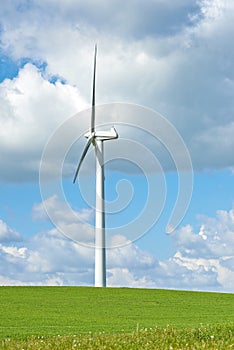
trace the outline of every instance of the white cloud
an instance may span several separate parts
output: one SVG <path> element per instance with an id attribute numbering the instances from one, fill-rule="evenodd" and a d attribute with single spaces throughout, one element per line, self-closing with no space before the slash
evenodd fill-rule
<path id="1" fill-rule="evenodd" d="M 40 71 L 33 64 L 27 64 L 20 71 L 18 76 L 12 80 L 5 80 L 0 85 L 0 91 L 1 113 L 0 118 L 2 127 L 0 131 L 1 161 L 1 181 L 16 181 L 14 182 L 26 181 L 38 178 L 38 171 L 42 150 L 46 143 L 48 138 L 58 125 L 67 118 L 79 110 L 84 108 L 84 101 L 80 96 L 77 89 L 68 85 L 57 81 L 54 85 L 43 77 Z"/>
<path id="2" fill-rule="evenodd" d="M 175 264 L 185 267 L 192 275 L 194 274 L 200 276 L 206 275 L 207 279 L 207 284 L 209 284 L 209 278 L 215 278 L 217 285 L 212 287 L 222 290 L 233 291 L 234 286 L 233 283 L 234 272 L 233 267 L 234 249 L 233 251 L 234 241 L 234 211 L 233 207 L 230 211 L 218 210 L 216 218 L 201 216 L 200 219 L 202 221 L 199 232 L 194 232 L 193 228 L 189 225 L 184 227 L 175 233 L 173 237 L 175 245 L 178 251 L 172 259 Z"/>
<path id="3" fill-rule="evenodd" d="M 140 266 L 140 269 L 146 270 L 152 267 L 155 263 L 155 258 L 148 253 L 141 250 L 135 244 L 131 244 L 131 242 L 123 236 L 114 236 L 112 239 L 111 246 L 121 246 L 121 248 L 112 249 L 108 250 L 108 264 L 110 268 L 115 268 L 126 267 L 131 266 L 132 269 L 136 269 Z"/>
<path id="4" fill-rule="evenodd" d="M 0 242 L 4 242 L 4 243 L 8 242 L 17 241 L 21 241 L 22 239 L 22 238 L 19 233 L 15 230 L 9 227 L 4 221 L 0 219 Z"/>
<path id="5" fill-rule="evenodd" d="M 46 232 L 34 236 L 29 242 L 25 243 L 26 246 L 18 248 L 14 246 L 8 246 L 0 245 L 0 259 L 1 263 L 0 274 L 0 280 L 3 285 L 61 285 L 65 284 L 72 285 L 89 285 L 93 283 L 92 278 L 92 273 L 94 253 L 92 249 L 79 246 L 72 241 L 65 238 L 61 234 L 54 232 Z"/>
<path id="6" fill-rule="evenodd" d="M 42 202 L 43 203 L 34 204 L 32 212 L 32 215 L 34 219 L 46 220 L 50 219 L 52 223 L 57 229 L 51 230 L 49 235 L 53 234 L 57 235 L 58 231 L 57 230 L 66 237 L 80 244 L 93 246 L 94 242 L 94 227 L 90 224 L 93 220 L 93 210 L 89 209 L 83 209 L 79 211 L 74 210 L 67 204 L 69 203 L 59 201 L 56 195 L 55 195 Z"/>
<path id="7" fill-rule="evenodd" d="M 173 3 L 167 0 L 148 0 L 144 3 L 138 0 L 131 0 L 126 3 L 124 9 L 120 6 L 118 0 L 113 0 L 111 3 L 107 0 L 101 0 L 98 4 L 92 0 L 88 0 L 84 3 L 75 1 L 67 1 L 65 2 L 46 0 L 35 6 L 35 2 L 22 6 L 16 6 L 12 3 L 2 4 L 1 9 L 3 16 L 4 29 L 17 28 L 16 22 L 26 26 L 29 19 L 34 28 L 40 24 L 42 15 L 47 26 L 51 21 L 56 22 L 68 23 L 79 31 L 89 30 L 88 28 L 96 28 L 100 33 L 109 32 L 109 35 L 114 35 L 134 39 L 138 39 L 147 36 L 167 35 L 179 31 L 184 23 L 189 24 L 190 20 L 190 16 L 198 11 L 198 5 L 192 0 L 180 0 Z M 28 44 L 33 45 L 32 39 L 30 42 L 30 34 L 28 34 Z M 17 21 L 12 21 L 13 15 Z M 28 21 L 24 20 L 26 16 Z"/>
<path id="8" fill-rule="evenodd" d="M 1 276 L 0 274 L 0 285 L 3 286 L 13 286 L 17 285 L 18 286 L 23 286 L 24 284 L 24 282 L 20 280 L 17 280 L 13 277 L 12 279 L 8 277 L 4 276 Z"/>
<path id="9" fill-rule="evenodd" d="M 18 259 L 24 259 L 26 257 L 27 249 L 28 248 L 22 247 L 23 248 L 19 248 L 12 246 L 5 246 L 1 245 L 1 250 L 5 253 L 6 253 L 9 259 L 9 260 L 14 261 Z"/>
<path id="10" fill-rule="evenodd" d="M 175 244 L 180 252 L 185 256 L 193 258 L 198 258 L 203 257 L 209 259 L 216 259 L 220 257 L 229 257 L 233 255 L 234 237 L 234 209 L 231 209 L 229 212 L 222 210 L 217 211 L 217 218 L 212 218 L 201 216 L 202 224 L 201 224 L 199 232 L 194 232 L 193 228 L 189 225 L 184 227 L 180 230 L 175 233 L 173 237 Z"/>
<path id="11" fill-rule="evenodd" d="M 110 286 L 119 287 L 125 286 L 135 288 L 153 288 L 158 287 L 156 282 L 153 280 L 150 281 L 147 277 L 143 276 L 144 277 L 140 277 L 135 274 L 128 268 L 110 268 L 112 269 L 108 269 L 108 283 Z"/>
<path id="12" fill-rule="evenodd" d="M 183 257 L 180 253 L 176 253 L 174 257 L 176 264 L 186 267 L 186 269 L 192 273 L 197 272 L 204 271 L 203 274 L 204 276 L 208 276 L 208 280 L 212 274 L 216 276 L 216 284 L 219 284 L 221 291 L 223 287 L 227 291 L 233 292 L 233 284 L 234 276 L 233 265 L 228 266 L 229 259 L 233 264 L 233 257 L 220 257 L 216 259 L 193 258 Z M 203 279 L 203 283 L 207 283 L 204 281 Z"/>

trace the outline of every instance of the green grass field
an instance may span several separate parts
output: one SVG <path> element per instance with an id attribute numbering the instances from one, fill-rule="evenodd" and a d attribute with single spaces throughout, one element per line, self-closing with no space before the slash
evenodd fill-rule
<path id="1" fill-rule="evenodd" d="M 216 346 L 216 341 L 222 342 L 216 349 L 234 349 L 233 331 L 234 317 L 234 294 L 228 294 L 142 289 L 71 287 L 0 287 L 0 338 L 2 342 L 0 346 L 5 349 L 15 349 L 17 344 L 22 348 L 38 349 L 51 348 L 72 349 L 74 345 L 80 344 L 79 348 L 90 349 L 94 348 L 101 349 L 107 341 L 116 343 L 115 347 L 109 344 L 106 349 L 118 349 L 117 345 L 124 341 L 126 342 L 118 348 L 135 349 L 147 348 L 145 344 L 140 347 L 135 347 L 130 342 L 148 341 L 150 350 L 150 338 L 154 344 L 158 337 L 163 341 L 175 339 L 187 342 L 184 346 L 189 349 L 189 344 L 193 338 L 193 345 L 196 337 L 200 346 L 202 341 L 207 340 L 210 346 Z M 35 347 L 35 342 L 39 343 L 40 347 Z M 30 341 L 34 344 L 30 348 Z M 52 347 L 45 347 L 49 343 Z M 167 346 L 158 348 L 171 348 Z"/>

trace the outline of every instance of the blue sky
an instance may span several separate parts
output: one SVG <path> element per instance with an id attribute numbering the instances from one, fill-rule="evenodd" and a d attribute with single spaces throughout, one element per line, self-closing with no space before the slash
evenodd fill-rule
<path id="1" fill-rule="evenodd" d="M 1 149 L 0 200 L 0 285 L 92 285 L 94 278 L 94 250 L 86 245 L 93 243 L 94 155 L 90 151 L 79 178 L 80 190 L 71 184 L 74 172 L 85 142 L 83 135 L 89 124 L 94 43 L 98 43 L 97 72 L 97 103 L 106 107 L 100 107 L 100 123 L 115 124 L 120 136 L 119 140 L 104 145 L 107 159 L 106 186 L 107 199 L 123 209 L 107 215 L 108 237 L 111 248 L 107 252 L 107 285 L 117 286 L 184 289 L 234 292 L 234 205 L 233 167 L 234 131 L 234 104 L 233 48 L 231 42 L 234 30 L 234 5 L 232 0 L 204 0 L 148 1 L 128 0 L 123 9 L 119 1 L 70 1 L 27 1 L 13 0 L 0 4 L 0 145 Z M 166 234 L 165 230 L 179 191 L 184 195 L 190 191 L 189 184 L 177 185 L 184 172 L 173 166 L 168 150 L 172 152 L 172 159 L 178 166 L 178 160 L 185 158 L 184 149 L 179 147 L 176 130 L 179 132 L 190 155 L 194 171 L 185 169 L 194 180 L 191 202 L 179 225 L 172 234 Z M 159 210 L 164 195 L 165 205 L 156 223 L 149 229 L 145 229 Z M 150 184 L 153 198 L 148 216 L 144 206 L 149 197 L 147 184 Z M 118 102 L 123 106 L 121 115 L 115 114 Z M 45 177 L 49 181 L 39 182 L 40 168 Z M 154 130 L 161 142 L 150 135 L 149 130 Z M 137 222 L 138 215 L 142 221 L 130 227 L 129 221 Z M 158 130 L 160 120 L 166 131 Z M 158 112 L 165 119 L 158 119 Z M 109 202 L 110 211 L 115 207 Z M 45 209 L 49 210 L 49 219 Z"/>

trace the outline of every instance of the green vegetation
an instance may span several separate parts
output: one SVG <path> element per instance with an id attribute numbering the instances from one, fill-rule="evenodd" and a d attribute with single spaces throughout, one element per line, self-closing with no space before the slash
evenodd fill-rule
<path id="1" fill-rule="evenodd" d="M 233 330 L 234 318 L 234 294 L 191 292 L 163 290 L 112 288 L 64 287 L 0 287 L 0 343 L 0 348 L 7 349 L 72 349 L 77 347 L 85 349 L 108 349 L 155 349 L 152 344 L 158 344 L 158 349 L 182 348 L 191 349 L 223 349 L 234 348 Z"/>
<path id="2" fill-rule="evenodd" d="M 85 349 L 83 350 L 95 349 L 99 350 L 106 349 L 113 349 L 117 350 L 128 349 L 130 350 L 149 349 L 184 349 L 201 350 L 199 349 L 222 350 L 233 349 L 234 345 L 234 334 L 232 329 L 226 326 L 212 327 L 203 327 L 187 330 L 175 329 L 171 327 L 150 329 L 145 329 L 129 334 L 87 334 L 64 336 L 59 335 L 51 337 L 32 337 L 25 340 L 17 339 L 6 339 L 0 343 L 0 349 L 12 350 L 19 349 L 37 350 L 48 349 Z"/>

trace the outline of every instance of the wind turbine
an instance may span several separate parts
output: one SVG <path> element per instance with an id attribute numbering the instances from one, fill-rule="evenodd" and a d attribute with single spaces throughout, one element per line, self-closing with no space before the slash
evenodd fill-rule
<path id="1" fill-rule="evenodd" d="M 106 257 L 105 234 L 105 206 L 104 171 L 104 163 L 103 142 L 109 140 L 117 139 L 118 135 L 114 127 L 111 128 L 110 131 L 96 131 L 95 126 L 95 90 L 96 68 L 97 45 L 95 45 L 94 58 L 93 80 L 92 103 L 91 120 L 91 124 L 90 131 L 84 135 L 87 139 L 87 143 L 82 154 L 82 155 L 74 176 L 73 183 L 75 183 L 82 163 L 86 155 L 91 144 L 95 147 L 96 167 L 96 192 L 95 225 L 95 287 L 106 287 Z"/>

